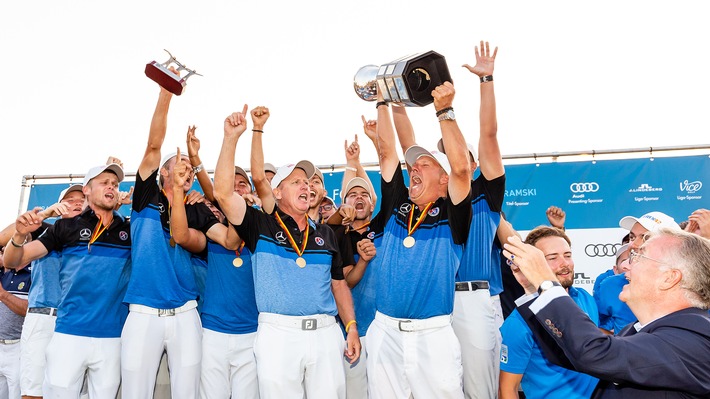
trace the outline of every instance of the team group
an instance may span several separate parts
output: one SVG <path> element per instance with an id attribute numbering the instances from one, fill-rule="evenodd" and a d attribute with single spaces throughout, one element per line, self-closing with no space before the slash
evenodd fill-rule
<path id="1" fill-rule="evenodd" d="M 655 394 L 709 395 L 710 305 L 710 242 L 696 234 L 662 228 L 675 224 L 659 213 L 621 220 L 632 236 L 631 258 L 638 264 L 653 261 L 674 266 L 657 270 L 667 279 L 623 279 L 620 298 L 630 309 L 639 328 L 600 331 L 597 314 L 588 310 L 591 296 L 571 287 L 574 273 L 569 239 L 561 228 L 539 226 L 523 242 L 501 214 L 506 177 L 498 144 L 493 72 L 497 50 L 482 42 L 475 49 L 476 65 L 463 65 L 480 79 L 480 132 L 477 148 L 467 143 L 456 122 L 453 85 L 448 81 L 431 91 L 442 134 L 435 151 L 418 146 L 406 109 L 378 99 L 376 120 L 363 120 L 364 134 L 373 142 L 380 161 L 380 199 L 359 160 L 359 140 L 345 145 L 346 167 L 339 210 L 326 195 L 322 173 L 307 159 L 277 168 L 263 161 L 262 137 L 271 112 L 263 106 L 232 113 L 224 121 L 224 137 L 212 182 L 203 165 L 194 126 L 187 129 L 186 154 L 179 150 L 161 158 L 172 94 L 161 88 L 133 192 L 118 191 L 125 172 L 116 158 L 88 170 L 82 185 L 73 185 L 63 191 L 55 205 L 22 213 L 0 236 L 4 248 L 0 319 L 0 350 L 10 366 L 0 370 L 6 381 L 0 397 L 79 398 L 84 385 L 90 398 L 153 398 L 161 356 L 166 352 L 172 398 L 489 398 L 518 397 L 521 385 L 526 397 L 651 397 Z M 523 295 L 516 303 L 519 307 L 504 322 L 500 298 L 504 270 L 512 272 Z M 236 147 L 251 123 L 250 177 L 235 161 Z M 679 324 L 672 343 L 653 335 L 653 326 L 670 319 L 661 334 Z M 398 140 L 410 178 L 407 184 L 396 149 Z M 130 218 L 123 218 L 116 210 L 127 203 L 133 207 Z M 642 373 L 629 370 L 641 361 L 654 365 Z M 197 179 L 205 196 L 190 191 Z M 697 360 L 684 356 L 691 345 Z M 51 226 L 44 220 L 59 217 Z M 381 210 L 373 216 L 376 200 Z"/>

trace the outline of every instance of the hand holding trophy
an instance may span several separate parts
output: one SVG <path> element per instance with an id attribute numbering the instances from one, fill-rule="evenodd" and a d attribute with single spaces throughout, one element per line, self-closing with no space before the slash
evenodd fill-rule
<path id="1" fill-rule="evenodd" d="M 166 62 L 162 63 L 155 61 L 146 64 L 145 73 L 148 77 L 170 92 L 176 95 L 181 95 L 186 84 L 187 79 L 193 75 L 203 76 L 194 70 L 188 68 L 178 61 L 168 50 L 163 50 L 167 52 L 170 57 Z M 184 70 L 188 71 L 187 75 L 181 77 L 170 71 L 168 68 L 173 63 L 177 65 L 177 72 Z"/>

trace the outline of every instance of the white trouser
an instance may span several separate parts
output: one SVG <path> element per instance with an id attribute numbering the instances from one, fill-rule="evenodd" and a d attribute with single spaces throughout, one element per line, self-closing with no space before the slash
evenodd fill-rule
<path id="1" fill-rule="evenodd" d="M 71 335 L 55 332 L 46 350 L 47 359 L 44 385 L 43 390 L 45 398 L 54 399 L 74 399 L 79 397 L 86 372 L 89 397 L 93 399 L 115 399 L 121 382 L 120 365 L 121 343 L 120 338 L 96 338 Z"/>
<path id="2" fill-rule="evenodd" d="M 171 392 L 174 399 L 193 399 L 198 396 L 202 350 L 202 329 L 199 317 L 194 306 L 195 301 L 189 301 L 189 309 L 179 311 L 173 314 L 169 313 L 160 316 L 156 313 L 150 315 L 151 308 L 132 306 L 121 335 L 122 349 L 121 355 L 122 393 L 125 398 L 138 399 L 152 399 L 160 360 L 164 350 L 167 351 L 168 367 L 170 372 Z"/>
<path id="3" fill-rule="evenodd" d="M 20 399 L 20 357 L 21 355 L 20 342 L 12 343 L 0 343 L 0 398 Z"/>
<path id="4" fill-rule="evenodd" d="M 377 311 L 374 321 L 367 331 L 368 352 L 367 375 L 370 399 L 386 399 L 431 398 L 445 399 L 452 398 L 463 398 L 460 346 L 451 326 L 451 315 L 445 315 L 424 319 L 405 320 L 392 318 Z"/>
<path id="5" fill-rule="evenodd" d="M 295 317 L 262 312 L 259 316 L 259 325 L 254 345 L 261 398 L 296 399 L 326 399 L 345 398 L 345 374 L 342 361 L 344 355 L 345 343 L 342 333 L 333 316 L 321 315 Z"/>
<path id="6" fill-rule="evenodd" d="M 44 380 L 46 361 L 46 349 L 54 333 L 55 326 L 57 317 L 43 314 L 32 313 L 28 313 L 25 318 L 23 325 L 21 336 L 21 391 L 23 396 L 43 396 L 43 392 L 42 388 Z"/>
<path id="7" fill-rule="evenodd" d="M 498 397 L 498 382 L 500 371 L 500 353 L 501 337 L 495 310 L 489 289 L 479 289 L 475 291 L 457 291 L 454 295 L 454 320 L 452 324 L 461 345 L 461 358 L 463 366 L 463 387 L 466 398 L 485 399 L 490 399 Z"/>
<path id="8" fill-rule="evenodd" d="M 254 353 L 254 342 L 257 332 L 244 334 L 227 334 L 203 328 L 202 351 L 202 367 L 200 383 L 200 397 L 204 399 L 228 399 L 233 397 L 238 399 L 259 398 L 259 391 L 256 364 Z"/>
<path id="9" fill-rule="evenodd" d="M 343 363 L 345 368 L 346 384 L 346 397 L 349 399 L 368 399 L 366 365 L 367 363 L 366 336 L 360 337 L 361 348 L 360 357 L 355 363 L 351 364 L 347 357 L 343 357 Z"/>

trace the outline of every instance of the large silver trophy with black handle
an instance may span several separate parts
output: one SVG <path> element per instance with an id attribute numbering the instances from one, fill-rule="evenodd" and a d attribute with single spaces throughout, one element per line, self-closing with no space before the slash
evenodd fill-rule
<path id="1" fill-rule="evenodd" d="M 354 89 L 359 97 L 367 101 L 376 101 L 378 91 L 382 92 L 384 101 L 398 103 L 407 106 L 425 106 L 434 102 L 430 91 L 447 81 L 452 82 L 450 74 L 444 57 L 433 51 L 403 57 L 380 66 L 370 65 L 362 67 L 356 74 L 354 78 Z"/>
<path id="2" fill-rule="evenodd" d="M 203 76 L 194 70 L 188 68 L 178 61 L 168 50 L 163 50 L 167 52 L 170 58 L 165 63 L 158 63 L 157 61 L 153 61 L 147 64 L 145 68 L 145 74 L 151 79 L 167 90 L 176 95 L 181 95 L 186 84 L 188 78 L 193 75 Z M 183 70 L 189 71 L 183 78 L 175 74 L 168 69 L 171 64 L 176 64 L 178 73 Z"/>

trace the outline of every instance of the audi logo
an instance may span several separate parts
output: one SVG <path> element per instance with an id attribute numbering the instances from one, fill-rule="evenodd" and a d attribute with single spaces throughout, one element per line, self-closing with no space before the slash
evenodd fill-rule
<path id="1" fill-rule="evenodd" d="M 598 183 L 594 182 L 589 182 L 591 183 L 572 183 L 570 186 L 570 191 L 574 193 L 585 193 L 596 192 L 598 191 L 600 187 Z"/>
<path id="2" fill-rule="evenodd" d="M 585 254 L 590 257 L 614 257 L 616 253 L 617 248 L 621 246 L 621 244 L 588 244 L 585 248 Z"/>

